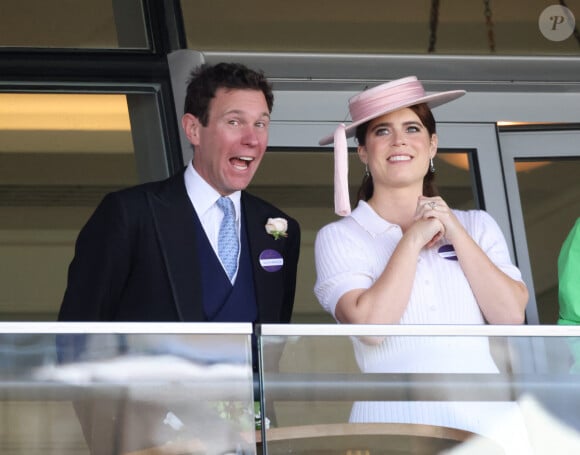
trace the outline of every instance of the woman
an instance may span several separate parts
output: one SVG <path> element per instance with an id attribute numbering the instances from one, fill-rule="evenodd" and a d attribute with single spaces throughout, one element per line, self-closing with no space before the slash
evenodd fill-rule
<path id="1" fill-rule="evenodd" d="M 528 294 L 519 271 L 511 262 L 505 240 L 497 224 L 488 214 L 480 210 L 462 211 L 451 209 L 435 189 L 433 159 L 437 152 L 438 140 L 431 108 L 463 96 L 464 91 L 453 91 L 427 95 L 416 77 L 406 77 L 365 91 L 349 100 L 352 124 L 339 126 L 333 137 L 323 138 L 320 145 L 335 143 L 335 212 L 346 217 L 324 227 L 317 235 L 315 246 L 317 277 L 315 292 L 322 306 L 340 323 L 377 324 L 517 324 L 523 323 Z M 385 339 L 353 339 L 358 364 L 363 372 L 493 373 L 498 371 L 490 354 L 487 340 L 476 337 L 458 340 L 450 337 L 389 337 Z M 486 403 L 477 403 L 477 413 L 466 412 L 465 406 L 452 403 L 399 402 L 390 403 L 355 403 L 351 417 L 352 421 L 400 421 L 437 424 L 477 431 L 482 425 L 481 409 Z M 346 138 L 355 135 L 358 142 L 357 154 L 367 169 L 360 191 L 358 207 L 350 214 L 346 176 Z M 497 404 L 490 403 L 490 409 L 497 410 Z"/>

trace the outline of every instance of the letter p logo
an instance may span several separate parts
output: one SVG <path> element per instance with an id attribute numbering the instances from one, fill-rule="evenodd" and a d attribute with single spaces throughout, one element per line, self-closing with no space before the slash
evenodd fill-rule
<path id="1" fill-rule="evenodd" d="M 571 10 L 561 5 L 551 5 L 543 10 L 539 17 L 538 24 L 540 30 L 544 37 L 551 41 L 562 41 L 570 37 L 574 31 L 575 25 L 575 18 Z"/>

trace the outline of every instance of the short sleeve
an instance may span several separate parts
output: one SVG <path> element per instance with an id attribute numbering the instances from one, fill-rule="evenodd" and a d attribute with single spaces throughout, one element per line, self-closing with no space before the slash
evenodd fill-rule
<path id="1" fill-rule="evenodd" d="M 373 280 L 372 267 L 365 252 L 368 247 L 360 237 L 355 234 L 356 224 L 352 219 L 346 218 L 338 222 L 332 223 L 322 228 L 317 235 L 315 242 L 315 261 L 317 276 L 314 291 L 322 307 L 336 318 L 335 311 L 338 300 L 347 292 L 354 289 L 365 289 L 371 287 Z"/>
<path id="2" fill-rule="evenodd" d="M 520 270 L 514 265 L 511 259 L 506 240 L 498 224 L 487 212 L 480 210 L 468 211 L 469 217 L 467 228 L 473 238 L 496 266 L 512 279 L 523 282 Z"/>

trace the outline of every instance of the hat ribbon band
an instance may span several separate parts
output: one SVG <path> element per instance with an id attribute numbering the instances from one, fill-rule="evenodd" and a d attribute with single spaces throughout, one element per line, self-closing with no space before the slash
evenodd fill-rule
<path id="1" fill-rule="evenodd" d="M 425 96 L 425 92 L 421 84 L 417 81 L 413 81 L 406 84 L 406 87 L 397 87 L 397 89 L 390 88 L 381 93 L 375 93 L 371 96 L 365 99 L 362 95 L 356 99 L 350 102 L 349 109 L 353 123 L 362 119 L 371 118 L 375 115 L 379 115 L 391 106 L 395 108 L 408 102 L 416 104 L 412 102 Z"/>

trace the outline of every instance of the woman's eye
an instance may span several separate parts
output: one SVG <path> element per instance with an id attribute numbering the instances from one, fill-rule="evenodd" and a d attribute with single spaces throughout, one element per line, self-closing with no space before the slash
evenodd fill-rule
<path id="1" fill-rule="evenodd" d="M 386 128 L 380 128 L 376 130 L 375 133 L 378 136 L 383 136 L 389 134 L 389 130 Z"/>
<path id="2" fill-rule="evenodd" d="M 421 129 L 417 126 L 409 126 L 407 131 L 410 132 L 419 132 L 420 130 Z"/>

